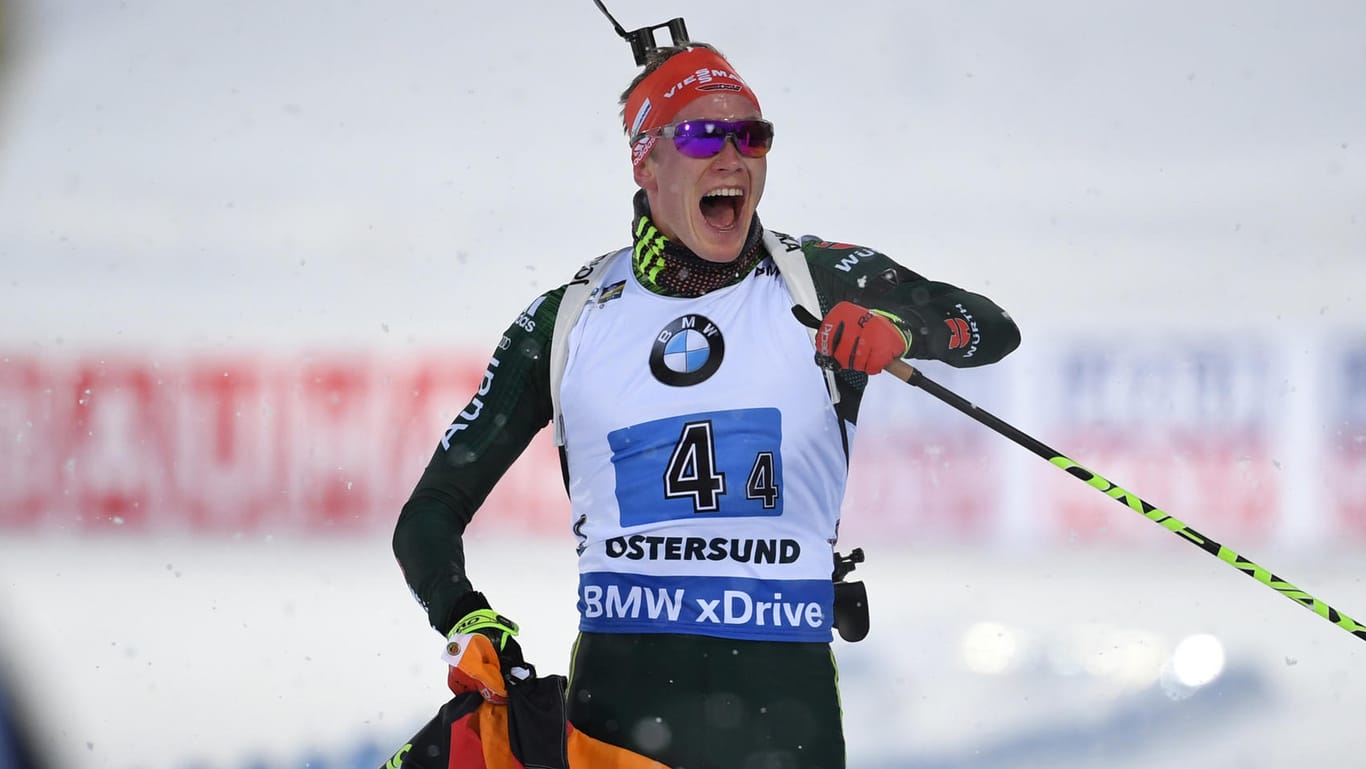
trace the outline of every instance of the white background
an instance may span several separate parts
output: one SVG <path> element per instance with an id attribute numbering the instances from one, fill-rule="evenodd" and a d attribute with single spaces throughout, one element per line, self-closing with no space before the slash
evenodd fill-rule
<path id="1" fill-rule="evenodd" d="M 46 349 L 91 344 L 231 346 L 312 342 L 372 346 L 491 344 L 519 309 L 585 260 L 626 242 L 631 188 L 616 99 L 635 71 L 628 49 L 590 2 L 552 3 L 371 2 L 189 2 L 50 0 L 14 6 L 16 58 L 6 82 L 0 138 L 0 333 L 9 343 Z M 773 228 L 874 245 L 932 277 L 983 290 L 1012 312 L 1029 334 L 1048 323 L 1193 327 L 1363 321 L 1366 278 L 1366 50 L 1366 11 L 1358 2 L 1049 2 L 698 3 L 628 2 L 615 11 L 627 29 L 685 14 L 692 35 L 718 44 L 756 89 L 779 131 L 761 215 Z"/>

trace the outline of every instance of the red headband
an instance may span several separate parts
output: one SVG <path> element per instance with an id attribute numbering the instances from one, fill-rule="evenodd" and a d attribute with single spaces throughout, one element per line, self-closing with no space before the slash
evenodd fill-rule
<path id="1" fill-rule="evenodd" d="M 730 92 L 745 96 L 758 107 L 758 98 L 723 57 L 708 48 L 690 48 L 671 57 L 636 86 L 627 99 L 624 114 L 627 132 L 632 140 L 632 162 L 638 166 L 650 152 L 657 137 L 641 135 L 670 124 L 684 107 L 696 99 L 709 94 Z"/>

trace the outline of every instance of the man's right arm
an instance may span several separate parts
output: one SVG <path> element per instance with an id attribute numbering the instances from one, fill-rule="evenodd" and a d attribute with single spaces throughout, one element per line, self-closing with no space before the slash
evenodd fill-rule
<path id="1" fill-rule="evenodd" d="M 551 418 L 552 408 L 549 387 L 550 342 L 557 310 L 564 292 L 563 287 L 544 294 L 516 319 L 501 339 L 474 397 L 447 429 L 407 503 L 402 508 L 393 536 L 393 550 L 411 590 L 427 611 L 430 624 L 444 636 L 460 618 L 462 601 L 473 589 L 466 574 L 462 536 L 473 515 L 502 476 Z"/>

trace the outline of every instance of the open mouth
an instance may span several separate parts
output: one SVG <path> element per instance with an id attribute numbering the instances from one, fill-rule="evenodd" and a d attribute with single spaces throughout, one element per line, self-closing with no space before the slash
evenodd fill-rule
<path id="1" fill-rule="evenodd" d="M 737 187 L 725 187 L 709 191 L 702 196 L 699 205 L 703 218 L 712 228 L 722 231 L 734 230 L 739 223 L 744 202 L 744 191 Z"/>

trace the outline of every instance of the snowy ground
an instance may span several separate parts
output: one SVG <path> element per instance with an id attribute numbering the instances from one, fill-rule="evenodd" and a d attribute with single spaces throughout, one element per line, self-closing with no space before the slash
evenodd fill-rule
<path id="1" fill-rule="evenodd" d="M 1194 548 L 1016 554 L 941 551 L 863 545 L 869 560 L 855 573 L 869 584 L 874 630 L 863 643 L 838 645 L 852 767 L 1125 767 L 1337 765 L 1366 748 L 1360 715 L 1366 707 L 1366 649 L 1361 642 Z M 8 648 L 3 673 L 19 676 L 39 718 L 42 749 L 67 769 L 217 769 L 366 766 L 425 722 L 446 697 L 437 639 L 410 598 L 384 540 L 221 542 L 28 539 L 0 538 L 0 639 Z M 527 656 L 546 670 L 564 672 L 574 621 L 573 547 L 566 541 L 482 541 L 471 548 L 471 569 L 502 611 L 521 621 Z M 1313 594 L 1359 618 L 1366 610 L 1360 552 L 1321 557 L 1300 553 L 1250 555 Z M 1170 654 L 1184 637 L 1207 633 L 1221 638 L 1226 658 L 1222 671 L 1208 686 L 1193 689 L 1176 682 Z"/>

